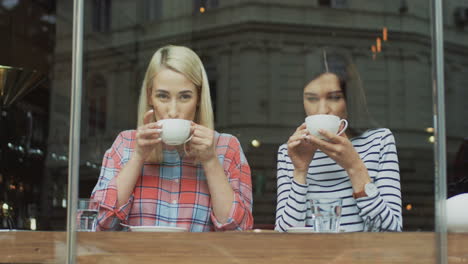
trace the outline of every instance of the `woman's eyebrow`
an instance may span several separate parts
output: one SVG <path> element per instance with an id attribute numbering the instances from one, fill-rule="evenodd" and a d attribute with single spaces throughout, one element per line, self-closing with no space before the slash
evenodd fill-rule
<path id="1" fill-rule="evenodd" d="M 170 93 L 166 90 L 162 89 L 156 89 L 155 92 L 162 93 Z"/>
<path id="2" fill-rule="evenodd" d="M 309 92 L 305 92 L 304 95 L 311 96 L 317 96 L 317 94 L 315 93 Z"/>
<path id="3" fill-rule="evenodd" d="M 179 94 L 189 93 L 193 93 L 193 91 L 191 90 L 182 90 L 184 91 L 180 91 Z"/>
<path id="4" fill-rule="evenodd" d="M 342 94 L 344 93 L 340 90 L 338 90 L 334 91 L 328 92 L 329 96 L 330 94 L 333 95 L 338 94 Z"/>

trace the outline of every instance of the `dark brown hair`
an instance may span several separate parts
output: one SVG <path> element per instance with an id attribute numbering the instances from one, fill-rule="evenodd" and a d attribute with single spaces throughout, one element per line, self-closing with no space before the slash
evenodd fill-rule
<path id="1" fill-rule="evenodd" d="M 327 73 L 335 75 L 338 79 L 339 85 L 345 97 L 348 115 L 349 131 L 352 137 L 358 136 L 367 130 L 372 128 L 376 128 L 377 126 L 370 116 L 367 106 L 365 93 L 356 65 L 352 63 L 351 56 L 344 51 L 327 48 L 323 48 L 321 52 L 321 59 L 318 63 L 319 65 L 317 72 L 311 73 L 312 77 L 309 82 L 314 80 Z"/>

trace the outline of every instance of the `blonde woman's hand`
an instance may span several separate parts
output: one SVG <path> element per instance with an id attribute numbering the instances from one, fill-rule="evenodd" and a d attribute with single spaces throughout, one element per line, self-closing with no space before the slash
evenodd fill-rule
<path id="1" fill-rule="evenodd" d="M 192 137 L 189 144 L 190 150 L 190 155 L 194 157 L 202 163 L 210 160 L 216 157 L 217 159 L 214 144 L 214 130 L 192 122 L 192 127 L 191 129 L 192 133 Z"/>
<path id="2" fill-rule="evenodd" d="M 287 143 L 288 150 L 288 154 L 294 166 L 295 172 L 305 179 L 310 164 L 312 160 L 317 149 L 318 148 L 306 139 L 309 133 L 304 122 L 302 125 L 298 127 L 293 135 L 289 139 Z"/>
<path id="3" fill-rule="evenodd" d="M 153 114 L 153 110 L 150 110 L 144 114 L 144 124 L 137 129 L 134 156 L 137 160 L 145 161 L 148 157 L 156 145 L 161 143 L 160 135 L 162 131 L 161 129 L 161 125 L 155 122 L 151 122 Z"/>

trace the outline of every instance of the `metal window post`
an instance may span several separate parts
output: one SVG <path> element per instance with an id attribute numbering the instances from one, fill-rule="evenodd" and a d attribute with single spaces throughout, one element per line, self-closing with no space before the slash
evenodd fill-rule
<path id="1" fill-rule="evenodd" d="M 432 17 L 431 21 L 433 50 L 433 61 L 432 65 L 433 71 L 433 105 L 435 133 L 435 192 L 435 223 L 437 254 L 438 263 L 444 264 L 448 262 L 447 249 L 447 235 L 446 216 L 447 182 L 446 149 L 445 116 L 445 106 L 444 71 L 444 62 L 443 9 L 442 0 L 432 0 L 431 13 Z"/>
<path id="2" fill-rule="evenodd" d="M 82 72 L 83 50 L 83 16 L 84 8 L 83 0 L 74 0 L 73 15 L 73 38 L 72 61 L 72 75 L 70 119 L 69 153 L 68 174 L 68 188 L 67 211 L 67 263 L 71 264 L 75 263 L 76 255 L 76 214 L 78 194 L 80 155 L 81 100 L 82 90 Z"/>

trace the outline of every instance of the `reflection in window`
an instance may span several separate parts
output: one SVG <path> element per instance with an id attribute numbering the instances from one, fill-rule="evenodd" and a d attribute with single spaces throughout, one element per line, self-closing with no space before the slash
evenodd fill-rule
<path id="1" fill-rule="evenodd" d="M 460 28 L 464 28 L 467 24 L 468 26 L 468 8 L 466 7 L 457 7 L 454 12 L 454 17 L 456 26 Z"/>
<path id="2" fill-rule="evenodd" d="M 347 0 L 318 0 L 319 6 L 329 7 L 334 8 L 346 8 L 347 6 Z"/>
<path id="3" fill-rule="evenodd" d="M 92 15 L 92 21 L 93 31 L 96 32 L 107 32 L 110 30 L 111 24 L 111 0 L 93 0 Z"/>
<path id="4" fill-rule="evenodd" d="M 201 59 L 205 68 L 207 75 L 210 89 L 210 93 L 212 102 L 212 106 L 214 114 L 215 122 L 217 119 L 217 78 L 218 80 L 216 68 L 214 61 L 210 58 L 201 56 Z M 216 126 L 216 121 L 215 124 Z"/>
<path id="5" fill-rule="evenodd" d="M 87 109 L 87 125 L 88 129 L 86 134 L 89 136 L 94 136 L 102 134 L 105 132 L 106 124 L 106 109 L 107 105 L 106 96 L 107 91 L 106 86 L 106 81 L 102 76 L 98 75 L 92 78 L 90 84 L 90 89 L 87 90 L 86 101 Z"/>
<path id="6" fill-rule="evenodd" d="M 464 193 L 468 193 L 468 138 L 464 138 L 460 145 L 453 162 L 448 161 L 448 176 L 447 174 L 448 182 L 448 197 L 451 197 L 460 194 Z"/>
<path id="7" fill-rule="evenodd" d="M 12 10 L 14 8 L 19 4 L 19 0 L 3 0 L 1 4 L 4 8 L 8 10 Z"/>
<path id="8" fill-rule="evenodd" d="M 49 0 L 34 1 L 4 0 L 0 2 L 0 34 L 2 38 L 0 42 L 0 65 L 14 67 L 14 71 L 3 71 L 0 82 L 1 100 L 0 123 L 0 229 L 19 229 L 24 230 L 49 229 L 48 219 L 54 215 L 48 209 L 48 199 L 51 187 L 48 183 L 49 172 L 46 167 L 51 151 L 49 147 L 51 142 L 57 143 L 58 139 L 49 140 L 50 122 L 59 127 L 58 123 L 50 117 L 51 91 L 51 72 L 54 67 L 52 58 L 55 46 L 56 37 L 55 16 L 55 1 Z M 49 77 L 42 81 L 29 74 L 31 69 Z M 23 91 L 28 91 L 22 97 Z M 26 70 L 20 70 L 15 68 L 22 68 Z"/>
<path id="9" fill-rule="evenodd" d="M 346 62 L 344 57 L 338 54 L 328 54 L 326 59 L 328 64 L 328 66 L 326 66 L 330 69 L 333 69 L 333 71 L 339 74 L 342 74 L 342 76 L 346 76 Z"/>
<path id="10" fill-rule="evenodd" d="M 142 0 L 141 6 L 142 16 L 142 21 L 156 21 L 161 19 L 162 17 L 162 10 L 163 0 Z"/>
<path id="11" fill-rule="evenodd" d="M 89 194 L 99 175 L 98 168 L 105 148 L 110 146 L 117 130 L 133 128 L 138 91 L 148 62 L 155 49 L 166 44 L 186 45 L 197 50 L 207 70 L 215 112 L 217 131 L 236 135 L 241 142 L 252 170 L 252 181 L 254 185 L 254 214 L 256 224 L 274 224 L 276 200 L 276 161 L 278 146 L 286 141 L 292 130 L 305 119 L 302 103 L 302 89 L 322 60 L 321 47 L 331 46 L 351 52 L 361 73 L 372 116 L 383 126 L 395 132 L 399 156 L 405 212 L 404 219 L 405 230 L 433 230 L 433 162 L 432 143 L 427 141 L 432 134 L 423 130 L 432 125 L 430 82 L 430 38 L 428 5 L 421 2 L 398 0 L 386 5 L 388 9 L 383 14 L 382 7 L 371 0 L 357 2 L 342 0 L 290 1 L 264 1 L 250 0 L 221 2 L 224 6 L 220 8 L 220 0 L 194 0 L 187 6 L 175 6 L 176 1 L 140 0 L 136 1 L 112 1 L 113 9 L 127 11 L 114 17 L 111 27 L 121 26 L 120 31 L 101 37 L 107 41 L 99 43 L 87 34 L 85 40 L 89 47 L 85 55 L 85 70 L 100 67 L 107 73 L 89 79 L 85 86 L 91 92 L 83 98 L 82 135 L 87 136 L 82 153 L 83 164 L 80 176 L 80 192 Z M 110 30 L 111 24 L 111 1 L 91 0 L 93 23 Z M 319 21 L 303 19 L 304 10 L 310 13 L 310 17 L 320 18 L 324 11 L 332 11 L 339 8 L 342 16 L 331 23 L 327 20 Z M 56 58 L 66 58 L 63 47 L 70 44 L 71 39 L 58 38 Z M 373 61 L 370 47 L 382 36 L 382 50 Z M 58 89 L 68 86 L 69 80 L 54 81 L 54 94 L 67 94 Z M 331 68 L 343 68 L 342 59 L 333 57 L 328 59 Z M 390 18 L 399 17 L 403 11 L 410 15 L 397 26 L 390 22 Z M 67 100 L 54 100 L 52 118 L 66 111 L 58 111 L 56 105 Z M 178 17 L 155 27 L 150 25 L 164 17 Z M 382 27 L 387 27 L 390 38 L 384 43 Z M 269 12 L 253 12 L 252 6 L 268 8 Z M 446 12 L 453 24 L 453 8 Z M 140 21 L 144 32 L 132 24 Z M 61 134 L 67 135 L 67 130 L 63 129 Z M 68 1 L 58 1 L 59 6 Z M 363 10 L 367 19 L 362 20 Z"/>
<path id="12" fill-rule="evenodd" d="M 203 13 L 208 10 L 210 9 L 217 8 L 219 5 L 219 0 L 194 0 L 194 6 L 193 4 L 194 10 L 193 8 L 194 13 L 198 12 Z"/>

